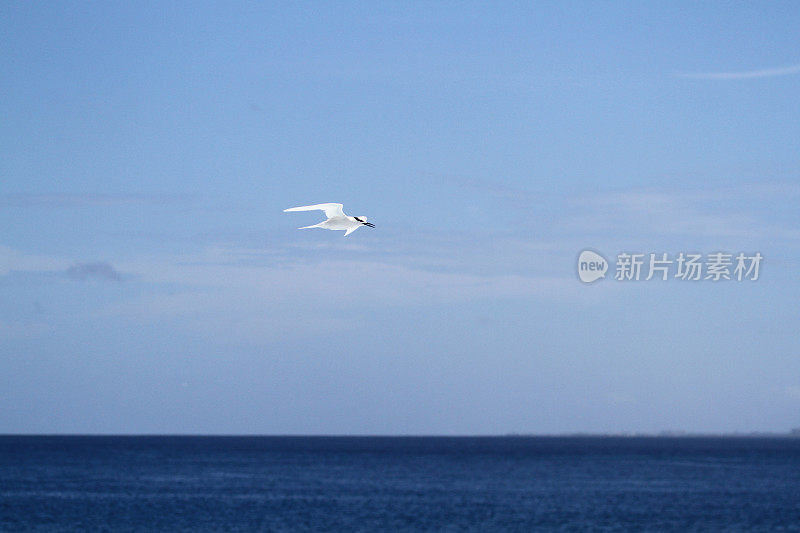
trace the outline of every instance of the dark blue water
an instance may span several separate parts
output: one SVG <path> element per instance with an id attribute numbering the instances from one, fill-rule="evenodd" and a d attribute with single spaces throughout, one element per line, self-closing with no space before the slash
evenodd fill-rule
<path id="1" fill-rule="evenodd" d="M 261 437 L 62 437 L 0 436 L 0 531 L 132 531 L 415 530 L 490 531 L 497 530 L 686 531 L 800 531 L 800 438 L 544 438 L 534 437 L 458 438 Z"/>

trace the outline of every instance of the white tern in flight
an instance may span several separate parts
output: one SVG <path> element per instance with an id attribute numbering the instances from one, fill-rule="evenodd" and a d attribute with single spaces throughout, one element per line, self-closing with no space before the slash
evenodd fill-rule
<path id="1" fill-rule="evenodd" d="M 314 225 L 302 227 L 297 229 L 320 228 L 334 230 L 346 230 L 345 237 L 362 226 L 375 227 L 373 224 L 367 222 L 367 216 L 348 216 L 343 213 L 343 205 L 339 203 L 324 203 L 290 208 L 283 211 L 286 212 L 320 210 L 324 212 L 327 220 Z"/>

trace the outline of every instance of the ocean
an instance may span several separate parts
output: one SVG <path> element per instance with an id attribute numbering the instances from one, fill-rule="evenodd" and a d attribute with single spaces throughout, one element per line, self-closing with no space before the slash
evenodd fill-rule
<path id="1" fill-rule="evenodd" d="M 800 438 L 610 437 L 215 437 L 185 436 L 0 436 L 0 531 L 624 531 L 800 531 Z"/>

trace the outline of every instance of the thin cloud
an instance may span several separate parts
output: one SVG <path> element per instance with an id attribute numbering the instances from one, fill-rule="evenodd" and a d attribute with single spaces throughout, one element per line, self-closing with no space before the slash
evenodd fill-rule
<path id="1" fill-rule="evenodd" d="M 38 207 L 51 208 L 97 206 L 128 204 L 167 204 L 187 201 L 192 197 L 182 194 L 166 194 L 162 193 L 156 194 L 130 193 L 113 194 L 73 193 L 9 193 L 0 195 L 0 207 Z"/>
<path id="2" fill-rule="evenodd" d="M 792 198 L 797 192 L 793 186 L 752 186 L 748 185 L 708 191 L 676 191 L 633 189 L 599 194 L 578 198 L 575 203 L 585 212 L 583 216 L 573 217 L 571 221 L 572 226 L 600 229 L 619 235 L 634 232 L 645 232 L 651 236 L 678 235 L 723 238 L 796 241 L 800 238 L 800 229 L 795 222 L 787 221 L 783 223 L 765 217 L 763 210 L 757 207 L 768 203 L 772 204 Z M 753 206 L 741 206 L 741 202 L 758 197 L 759 201 Z"/>
<path id="3" fill-rule="evenodd" d="M 521 197 L 527 199 L 542 196 L 531 190 L 513 186 L 509 184 L 494 180 L 458 175 L 426 173 L 427 176 L 440 179 L 449 184 L 462 188 L 476 190 L 504 198 L 513 199 Z"/>
<path id="4" fill-rule="evenodd" d="M 800 73 L 800 64 L 787 66 L 747 71 L 729 72 L 708 72 L 686 73 L 678 73 L 677 76 L 684 78 L 715 80 L 735 80 L 761 78 L 791 75 Z"/>
<path id="5" fill-rule="evenodd" d="M 785 386 L 782 392 L 785 396 L 794 400 L 800 400 L 800 386 Z"/>
<path id="6" fill-rule="evenodd" d="M 58 271 L 64 269 L 68 262 L 58 258 L 41 255 L 36 255 L 16 250 L 6 246 L 0 245 L 0 275 L 6 275 L 12 272 L 49 272 Z"/>
<path id="7" fill-rule="evenodd" d="M 121 273 L 115 269 L 112 265 L 106 262 L 92 262 L 90 263 L 77 263 L 71 266 L 65 271 L 65 275 L 70 278 L 83 281 L 93 279 L 113 281 L 122 281 L 123 277 Z"/>

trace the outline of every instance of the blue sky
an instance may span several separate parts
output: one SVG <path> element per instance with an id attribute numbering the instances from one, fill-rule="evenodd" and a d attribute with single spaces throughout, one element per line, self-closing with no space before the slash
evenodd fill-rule
<path id="1" fill-rule="evenodd" d="M 796 45 L 800 11 L 796 3 L 391 3 L 150 4 L 4 4 L 0 9 L 0 303 L 0 432 L 359 434 L 460 434 L 691 431 L 783 431 L 800 425 L 800 280 L 800 151 L 800 54 Z M 613 260 L 618 252 L 760 252 L 765 258 L 756 282 L 578 282 L 575 260 L 588 247 Z M 341 201 L 349 214 L 365 214 L 377 227 L 352 234 L 295 228 L 317 222 L 319 213 L 282 213 L 288 206 Z"/>

